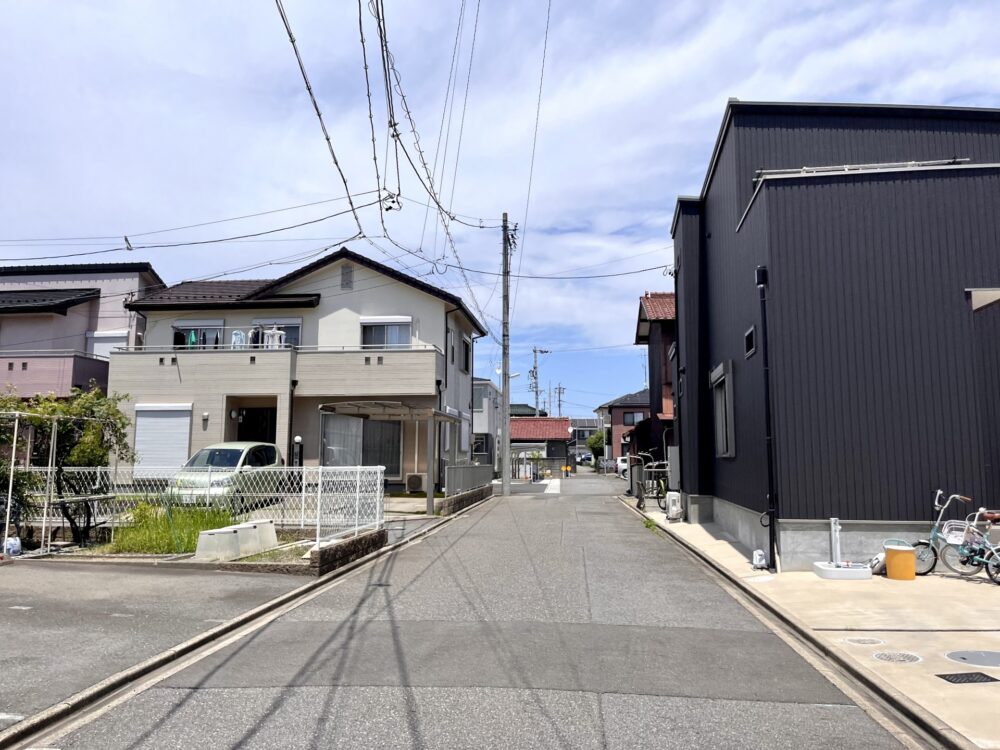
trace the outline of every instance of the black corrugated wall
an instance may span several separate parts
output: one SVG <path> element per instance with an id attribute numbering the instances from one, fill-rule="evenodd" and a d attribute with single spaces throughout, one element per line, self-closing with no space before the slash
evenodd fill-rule
<path id="1" fill-rule="evenodd" d="M 970 494 L 990 506 L 999 498 L 987 495 L 983 466 L 975 326 L 966 288 L 1000 286 L 1000 171 L 949 171 L 767 181 L 765 204 L 754 206 L 753 213 L 766 209 L 771 253 L 771 342 L 777 463 L 783 518 L 927 519 L 935 489 Z"/>

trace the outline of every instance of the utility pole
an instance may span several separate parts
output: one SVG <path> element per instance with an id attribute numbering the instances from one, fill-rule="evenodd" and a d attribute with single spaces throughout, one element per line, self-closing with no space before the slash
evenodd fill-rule
<path id="1" fill-rule="evenodd" d="M 530 386 L 534 393 L 535 411 L 535 417 L 539 417 L 539 400 L 541 391 L 538 367 L 538 355 L 550 353 L 549 350 L 545 350 L 537 347 L 533 347 L 533 367 L 529 374 L 531 381 Z"/>
<path id="2" fill-rule="evenodd" d="M 502 214 L 502 396 L 501 425 L 502 433 L 501 444 L 501 478 L 502 496 L 511 495 L 510 389 L 509 332 L 510 323 L 509 316 L 510 269 L 511 245 L 507 212 Z"/>
<path id="3" fill-rule="evenodd" d="M 561 417 L 562 415 L 562 397 L 566 389 L 559 383 L 555 390 L 558 400 L 558 416 Z"/>

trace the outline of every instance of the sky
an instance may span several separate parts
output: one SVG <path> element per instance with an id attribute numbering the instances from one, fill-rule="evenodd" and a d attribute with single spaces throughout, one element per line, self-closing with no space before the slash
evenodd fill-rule
<path id="1" fill-rule="evenodd" d="M 512 325 L 512 402 L 531 402 L 528 380 L 533 346 L 552 351 L 540 358 L 540 386 L 564 386 L 563 414 L 587 416 L 604 401 L 645 387 L 645 349 L 633 345 L 639 297 L 646 291 L 672 291 L 670 224 L 677 195 L 699 192 L 727 99 L 925 104 L 1000 107 L 1000 4 L 987 2 L 780 2 L 580 0 L 545 0 L 384 0 L 387 39 L 405 99 L 394 97 L 403 152 L 387 145 L 385 96 L 376 26 L 367 3 L 285 0 L 285 8 L 345 180 L 330 157 L 277 8 L 267 0 L 130 0 L 95 2 L 9 0 L 2 5 L 8 33 L 0 50 L 0 257 L 3 263 L 149 261 L 169 283 L 227 272 L 226 278 L 272 278 L 309 261 L 324 247 L 343 245 L 461 295 L 499 338 L 500 215 L 519 225 L 512 270 L 521 276 L 576 276 L 597 278 L 515 280 Z M 350 213 L 255 238 L 190 247 L 144 248 L 140 246 L 232 237 L 308 222 L 347 210 L 346 191 L 357 205 L 372 203 L 381 183 L 400 196 L 401 210 L 381 212 L 375 204 L 357 211 L 368 240 L 342 241 L 359 231 Z M 476 375 L 497 379 L 501 351 L 492 334 L 476 343 Z M 430 173 L 437 199 L 473 227 L 450 221 L 451 246 L 425 189 Z M 269 211 L 267 215 L 154 234 L 145 233 Z M 119 247 L 127 234 L 135 250 L 67 257 Z M 366 88 L 358 15 L 370 66 Z"/>

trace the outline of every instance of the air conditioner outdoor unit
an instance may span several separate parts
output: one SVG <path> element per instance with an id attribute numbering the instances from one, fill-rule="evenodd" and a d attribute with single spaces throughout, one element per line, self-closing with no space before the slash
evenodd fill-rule
<path id="1" fill-rule="evenodd" d="M 425 490 L 427 478 L 426 473 L 412 473 L 406 475 L 406 492 L 420 492 Z"/>

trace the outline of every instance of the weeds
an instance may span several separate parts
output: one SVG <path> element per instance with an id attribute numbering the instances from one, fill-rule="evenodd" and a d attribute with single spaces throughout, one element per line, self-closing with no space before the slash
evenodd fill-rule
<path id="1" fill-rule="evenodd" d="M 232 524 L 232 517 L 229 511 L 218 507 L 176 507 L 171 505 L 155 506 L 144 502 L 138 504 L 132 512 L 133 526 L 116 529 L 111 549 L 114 553 L 134 553 L 161 554 L 195 552 L 199 534 L 203 530 L 223 527 Z"/>
<path id="2" fill-rule="evenodd" d="M 650 530 L 656 530 L 657 526 L 656 522 L 649 518 L 644 518 L 644 527 Z"/>

